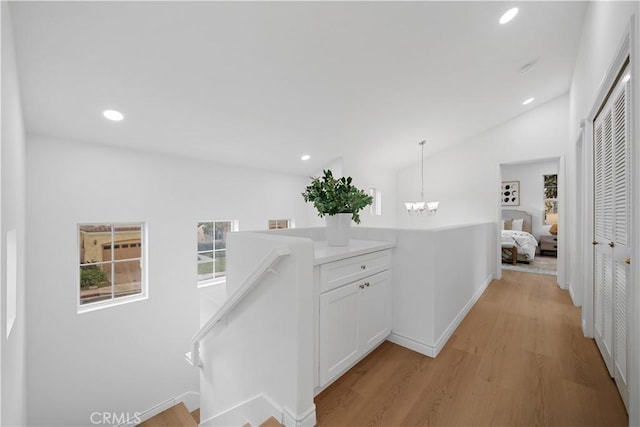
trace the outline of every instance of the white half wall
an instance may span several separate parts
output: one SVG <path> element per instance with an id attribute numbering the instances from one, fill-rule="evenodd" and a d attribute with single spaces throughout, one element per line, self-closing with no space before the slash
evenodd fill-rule
<path id="1" fill-rule="evenodd" d="M 304 177 L 267 172 L 162 155 L 59 140 L 40 136 L 28 136 L 27 153 L 28 234 L 29 260 L 27 276 L 28 326 L 27 363 L 28 369 L 28 423 L 34 425 L 89 425 L 91 412 L 139 413 L 190 391 L 199 390 L 198 371 L 186 363 L 184 355 L 190 348 L 190 339 L 200 326 L 196 263 L 196 225 L 199 220 L 237 219 L 241 230 L 266 229 L 269 218 L 291 218 L 304 227 L 308 212 L 300 193 L 305 181 Z M 78 259 L 77 224 L 81 223 L 142 221 L 147 223 L 148 239 L 149 299 L 77 315 Z"/>
<path id="2" fill-rule="evenodd" d="M 389 340 L 431 357 L 436 356 L 494 277 L 496 257 L 496 222 L 454 227 L 445 227 L 426 230 L 397 230 L 394 255 L 392 317 L 392 333 Z"/>
<path id="3" fill-rule="evenodd" d="M 2 2 L 0 11 L 1 17 L 1 50 L 1 100 L 0 193 L 0 349 L 0 425 L 13 426 L 26 425 L 27 420 L 26 365 L 25 367 L 26 343 L 25 287 L 25 181 L 25 137 L 17 73 L 11 21 L 8 2 Z M 7 266 L 7 235 L 16 236 L 8 240 L 15 241 L 15 246 L 11 250 L 15 256 L 9 257 L 13 265 Z M 8 290 L 8 271 L 12 271 L 12 289 Z M 8 322 L 6 313 L 10 313 L 13 320 Z"/>
<path id="4" fill-rule="evenodd" d="M 224 321 L 217 324 L 201 343 L 201 425 L 242 425 L 248 422 L 257 425 L 273 415 L 280 423 L 287 419 L 286 425 L 315 426 L 315 407 L 313 399 L 314 373 L 314 353 L 313 266 L 314 252 L 312 240 L 273 233 L 236 233 L 228 237 L 227 247 L 229 254 L 228 266 L 229 296 L 233 295 L 256 267 L 273 248 L 286 247 L 291 252 L 277 263 L 237 305 Z M 269 396 L 265 400 L 259 396 Z"/>

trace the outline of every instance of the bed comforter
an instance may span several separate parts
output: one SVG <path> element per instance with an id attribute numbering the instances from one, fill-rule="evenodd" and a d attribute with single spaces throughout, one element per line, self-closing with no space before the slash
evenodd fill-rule
<path id="1" fill-rule="evenodd" d="M 510 230 L 502 230 L 502 243 L 508 243 L 513 244 L 517 247 L 518 259 L 529 261 L 534 259 L 538 243 L 534 236 L 527 232 Z"/>

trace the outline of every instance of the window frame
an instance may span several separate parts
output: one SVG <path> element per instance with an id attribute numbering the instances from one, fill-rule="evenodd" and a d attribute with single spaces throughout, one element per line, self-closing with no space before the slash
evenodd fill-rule
<path id="1" fill-rule="evenodd" d="M 110 262 L 82 263 L 77 264 L 76 295 L 77 313 L 80 314 L 148 299 L 149 295 L 148 276 L 148 228 L 146 222 L 142 221 L 122 221 L 118 222 L 85 222 L 76 224 L 76 231 L 77 235 L 76 242 L 76 260 L 80 261 L 83 248 L 82 243 L 81 227 L 86 226 L 110 226 L 112 235 L 111 242 L 113 255 L 114 251 L 115 242 L 113 237 L 118 226 L 140 226 L 140 241 L 141 249 L 140 258 L 129 258 L 121 260 L 117 260 L 112 257 Z M 140 292 L 135 294 L 117 297 L 113 297 L 113 292 L 114 282 L 111 283 L 112 295 L 111 299 L 95 302 L 81 303 L 81 268 L 83 265 L 102 264 L 108 263 L 112 265 L 118 262 L 131 262 L 137 260 L 141 261 L 140 273 L 141 287 Z"/>
<path id="2" fill-rule="evenodd" d="M 207 250 L 201 251 L 196 248 L 196 255 L 206 252 L 213 252 L 214 273 L 213 271 L 214 277 L 210 279 L 203 279 L 205 280 L 196 279 L 197 287 L 200 288 L 218 285 L 222 285 L 226 284 L 226 267 L 224 276 L 220 277 L 215 277 L 215 258 L 216 252 L 224 252 L 226 257 L 226 237 L 225 240 L 225 249 L 215 249 L 215 240 L 211 250 Z M 196 232 L 201 223 L 212 223 L 214 231 L 216 223 L 231 223 L 230 232 L 235 232 L 239 231 L 239 220 L 204 220 L 202 221 L 197 221 L 196 226 Z M 196 262 L 196 273 L 197 275 L 198 264 Z"/>
<path id="3" fill-rule="evenodd" d="M 559 191 L 558 182 L 558 173 L 551 173 L 549 174 L 543 174 L 543 213 L 544 211 L 543 219 L 543 223 L 547 225 L 547 214 L 558 214 L 558 189 Z M 550 177 L 555 176 L 555 186 L 551 185 L 546 185 L 546 177 Z M 555 188 L 555 193 L 556 197 L 547 197 L 548 192 L 547 191 L 548 188 Z M 551 207 L 549 211 L 547 208 L 547 204 L 549 203 Z"/>
<path id="4" fill-rule="evenodd" d="M 267 226 L 268 230 L 280 230 L 293 228 L 293 221 L 290 219 L 270 219 L 268 220 L 268 224 Z M 282 222 L 286 222 L 286 227 L 279 227 L 279 223 L 281 223 Z M 271 226 L 271 222 L 275 223 L 275 227 L 273 229 Z"/>

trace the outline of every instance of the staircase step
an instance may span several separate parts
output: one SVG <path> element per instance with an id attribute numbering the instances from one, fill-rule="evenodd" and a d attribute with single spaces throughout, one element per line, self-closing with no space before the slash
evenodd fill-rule
<path id="1" fill-rule="evenodd" d="M 198 424 L 200 423 L 200 410 L 199 408 L 190 413 L 192 414 L 191 415 Z"/>
<path id="2" fill-rule="evenodd" d="M 140 427 L 197 427 L 198 424 L 189 412 L 184 404 L 182 402 L 160 413 L 138 425 Z"/>
<path id="3" fill-rule="evenodd" d="M 259 426 L 262 427 L 282 427 L 284 426 L 273 417 L 270 417 Z"/>

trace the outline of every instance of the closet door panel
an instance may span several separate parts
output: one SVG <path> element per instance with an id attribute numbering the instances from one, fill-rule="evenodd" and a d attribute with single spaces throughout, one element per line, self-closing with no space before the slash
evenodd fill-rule
<path id="1" fill-rule="evenodd" d="M 622 80 L 617 83 L 594 123 L 594 307 L 594 333 L 596 342 L 610 373 L 615 380 L 625 405 L 628 405 L 627 367 L 628 355 L 628 319 L 629 307 L 627 299 L 630 284 L 629 261 L 631 242 L 631 160 L 630 119 L 631 115 L 629 99 L 630 82 Z"/>
<path id="2" fill-rule="evenodd" d="M 613 350 L 614 362 L 614 377 L 623 400 L 628 406 L 628 396 L 627 373 L 628 348 L 627 344 L 628 306 L 627 296 L 630 284 L 629 270 L 625 261 L 630 255 L 630 242 L 631 186 L 632 182 L 630 172 L 631 158 L 629 102 L 629 83 L 619 87 L 613 94 L 612 114 L 614 163 L 613 167 L 614 183 L 613 199 L 614 209 L 613 227 L 614 233 L 613 239 L 614 245 L 613 253 L 614 275 L 614 346 Z"/>
<path id="3" fill-rule="evenodd" d="M 628 397 L 627 376 L 627 275 L 627 269 L 625 265 L 617 262 L 615 264 L 615 290 L 614 294 L 615 302 L 615 314 L 614 323 L 615 327 L 614 344 L 614 377 L 619 390 L 625 404 L 627 404 Z"/>

